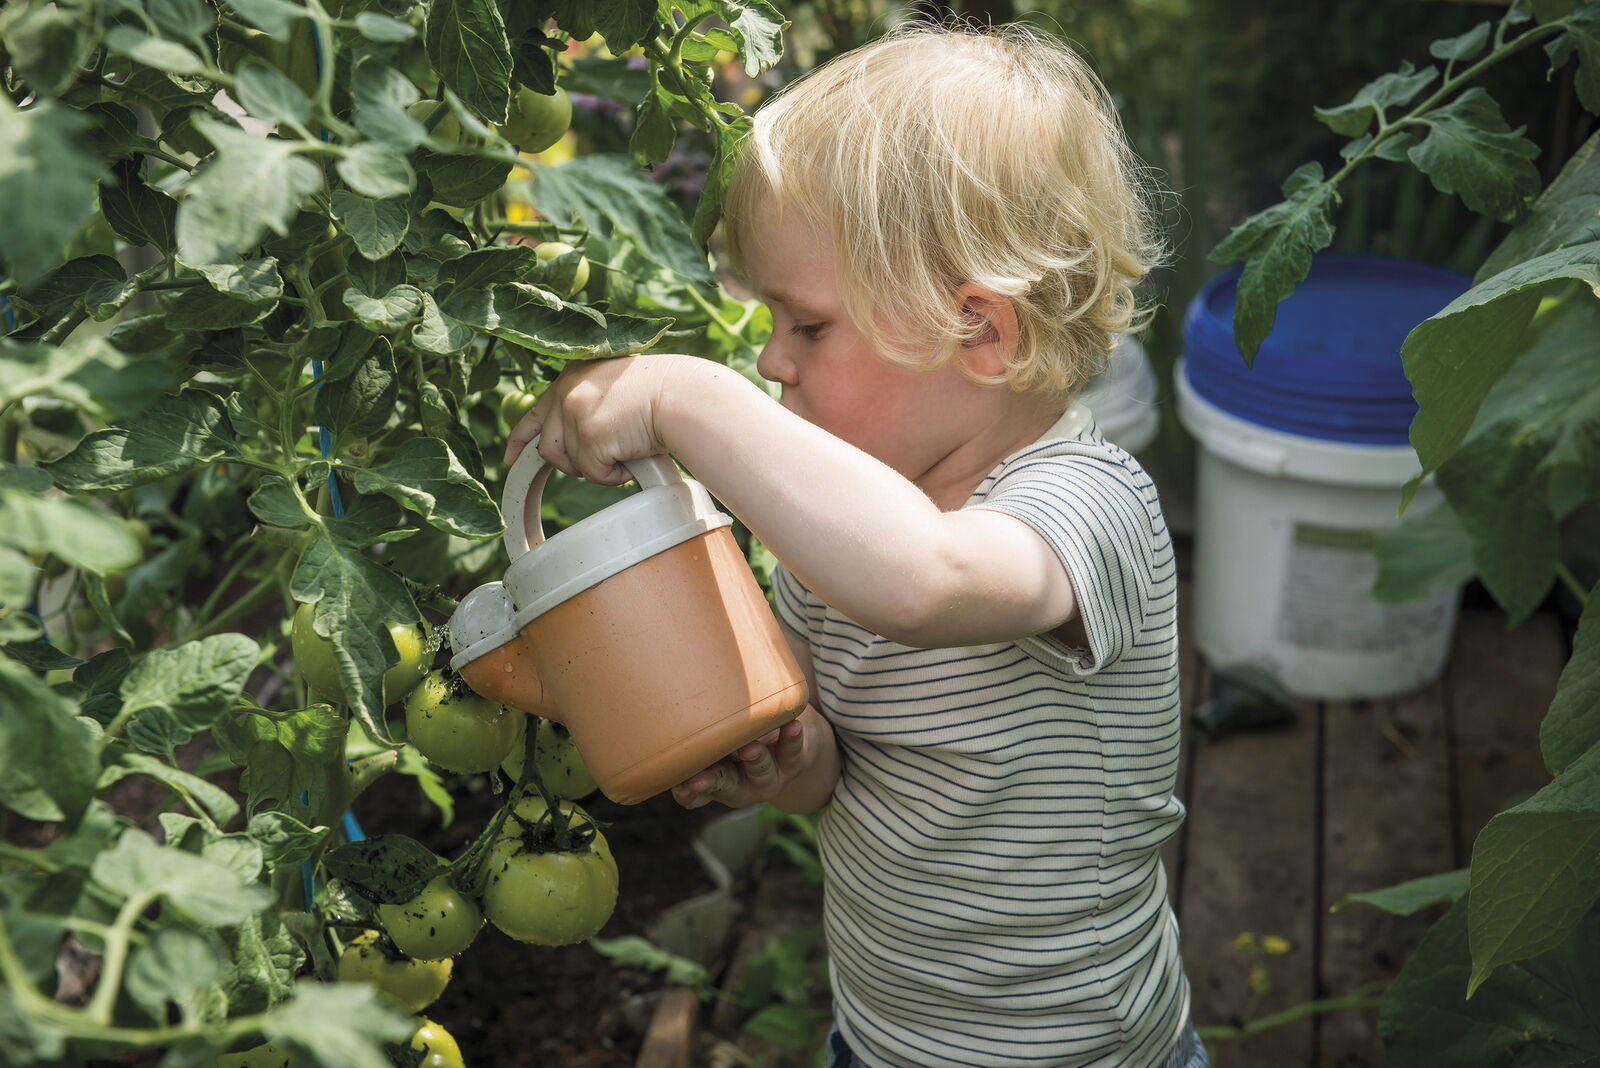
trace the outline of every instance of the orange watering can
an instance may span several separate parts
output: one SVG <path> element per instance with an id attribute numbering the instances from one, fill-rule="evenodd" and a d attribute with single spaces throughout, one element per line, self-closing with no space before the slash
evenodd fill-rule
<path id="1" fill-rule="evenodd" d="M 626 463 L 642 490 L 545 540 L 540 516 L 543 489 L 551 470 L 538 454 L 535 441 L 523 451 L 508 473 L 502 504 L 509 565 L 503 582 L 480 586 L 463 599 L 451 620 L 452 665 L 478 694 L 565 724 L 602 792 L 619 803 L 634 804 L 661 792 L 798 715 L 809 699 L 807 684 L 734 538 L 731 518 L 719 511 L 703 486 L 682 476 L 670 458 L 655 456 Z"/>

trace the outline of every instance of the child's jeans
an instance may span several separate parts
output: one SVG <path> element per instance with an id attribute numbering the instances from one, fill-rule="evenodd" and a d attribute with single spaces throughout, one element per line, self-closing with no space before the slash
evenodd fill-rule
<path id="1" fill-rule="evenodd" d="M 1175 1047 L 1161 1068 L 1209 1068 L 1210 1063 L 1204 1046 L 1194 1029 L 1192 1022 L 1187 1023 Z M 869 1068 L 853 1051 L 835 1026 L 828 1035 L 827 1048 L 829 1055 L 828 1068 Z"/>

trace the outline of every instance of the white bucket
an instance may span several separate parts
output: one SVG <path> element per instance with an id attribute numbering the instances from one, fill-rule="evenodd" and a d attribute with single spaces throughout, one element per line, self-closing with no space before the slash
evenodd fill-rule
<path id="1" fill-rule="evenodd" d="M 1090 382 L 1079 399 L 1092 413 L 1099 431 L 1106 441 L 1137 455 L 1155 440 L 1160 426 L 1160 412 L 1157 394 L 1157 380 L 1141 343 L 1132 336 L 1119 335 L 1104 371 Z"/>
<path id="2" fill-rule="evenodd" d="M 1446 659 L 1457 613 L 1458 591 L 1449 589 L 1415 602 L 1387 605 L 1369 596 L 1378 569 L 1373 544 L 1376 533 L 1397 524 L 1401 487 L 1421 469 L 1411 446 L 1359 444 L 1313 438 L 1264 427 L 1227 413 L 1194 392 L 1180 358 L 1174 373 L 1180 419 L 1199 442 L 1192 632 L 1199 653 L 1218 671 L 1247 665 L 1273 675 L 1295 696 L 1328 699 L 1385 698 L 1419 689 L 1439 677 Z M 1407 512 L 1420 514 L 1442 503 L 1440 494 L 1429 480 L 1421 485 Z"/>

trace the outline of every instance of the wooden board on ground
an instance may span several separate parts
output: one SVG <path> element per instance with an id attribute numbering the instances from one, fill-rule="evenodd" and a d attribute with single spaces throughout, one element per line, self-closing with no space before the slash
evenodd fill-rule
<path id="1" fill-rule="evenodd" d="M 1230 1024 L 1251 1005 L 1250 958 L 1233 946 L 1243 932 L 1283 937 L 1293 945 L 1289 953 L 1268 959 L 1271 989 L 1256 1001 L 1251 1016 L 1270 1014 L 1309 1000 L 1313 997 L 1313 909 L 1316 896 L 1317 801 L 1316 704 L 1299 701 L 1293 727 L 1228 736 L 1216 741 L 1196 741 L 1190 750 L 1193 764 L 1183 865 L 1180 922 L 1186 968 L 1193 990 L 1193 1015 L 1198 1026 Z M 1311 1065 L 1312 1035 L 1310 1021 L 1301 1021 L 1228 1045 L 1227 1065 Z"/>
<path id="2" fill-rule="evenodd" d="M 1519 796 L 1537 790 L 1550 780 L 1539 749 L 1538 728 L 1550 704 L 1566 654 L 1557 619 L 1549 614 L 1537 614 L 1512 631 L 1506 632 L 1504 615 L 1477 611 L 1462 614 L 1447 675 L 1449 704 L 1456 744 L 1459 867 L 1468 864 L 1473 840 L 1493 815 Z"/>
<path id="3" fill-rule="evenodd" d="M 1443 682 L 1412 695 L 1384 702 L 1325 702 L 1322 713 L 1322 882 L 1319 912 L 1322 928 L 1318 966 L 1318 997 L 1345 997 L 1365 984 L 1392 979 L 1440 909 L 1403 919 L 1370 907 L 1353 905 L 1333 914 L 1327 911 L 1348 893 L 1374 890 L 1410 879 L 1452 870 L 1455 865 L 1450 792 L 1451 768 Z M 1319 1068 L 1375 1068 L 1385 1063 L 1376 1030 L 1377 1010 L 1337 1012 L 1317 1017 L 1316 1032 Z"/>

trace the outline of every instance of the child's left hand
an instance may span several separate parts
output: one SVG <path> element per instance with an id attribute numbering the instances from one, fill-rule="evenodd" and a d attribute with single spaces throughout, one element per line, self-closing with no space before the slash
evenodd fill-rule
<path id="1" fill-rule="evenodd" d="M 694 356 L 651 354 L 637 356 L 572 362 L 510 432 L 504 457 L 510 464 L 536 436 L 540 455 L 560 471 L 604 485 L 620 485 L 632 478 L 622 461 L 668 452 L 659 425 L 663 393 L 669 377 L 688 372 Z"/>

